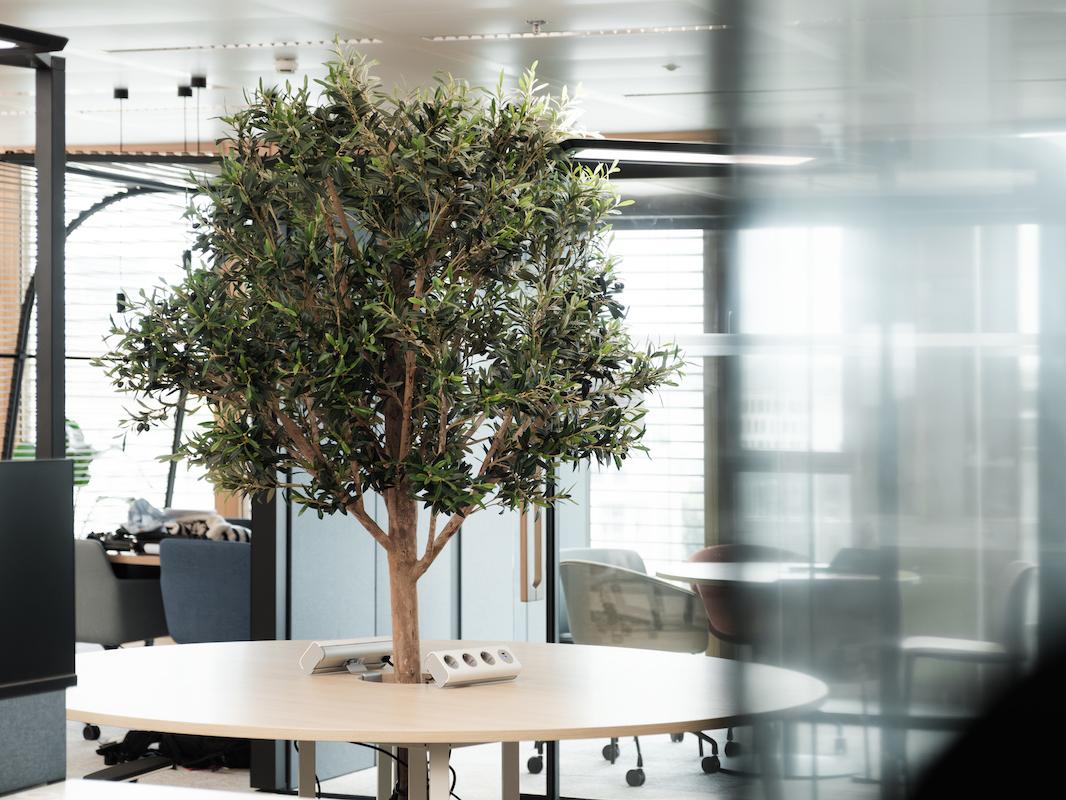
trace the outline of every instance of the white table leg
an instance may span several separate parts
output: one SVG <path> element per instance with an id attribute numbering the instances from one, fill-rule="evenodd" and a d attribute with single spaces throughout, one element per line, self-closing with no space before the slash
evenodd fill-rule
<path id="1" fill-rule="evenodd" d="M 450 744 L 433 744 L 428 746 L 429 754 L 429 800 L 449 800 L 451 779 L 449 767 L 450 751 Z"/>
<path id="2" fill-rule="evenodd" d="M 299 741 L 298 746 L 298 797 L 316 797 L 316 741 Z"/>
<path id="3" fill-rule="evenodd" d="M 395 783 L 394 759 L 378 751 L 377 755 L 377 785 L 376 800 L 390 800 Z M 382 744 L 380 749 L 395 756 L 396 748 Z"/>
<path id="4" fill-rule="evenodd" d="M 427 771 L 426 746 L 408 745 L 407 750 L 408 780 L 408 800 L 427 800 Z"/>
<path id="5" fill-rule="evenodd" d="M 502 800 L 519 800 L 520 796 L 519 781 L 519 742 L 502 742 L 502 781 L 501 796 Z"/>

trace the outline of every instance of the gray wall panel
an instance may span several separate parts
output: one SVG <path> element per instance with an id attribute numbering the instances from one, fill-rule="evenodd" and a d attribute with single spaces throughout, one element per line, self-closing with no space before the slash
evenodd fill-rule
<path id="1" fill-rule="evenodd" d="M 291 633 L 293 639 L 336 639 L 376 635 L 376 543 L 359 522 L 350 516 L 338 514 L 319 518 L 312 512 L 298 513 L 298 508 L 293 508 L 291 542 Z M 320 743 L 317 750 L 317 773 L 322 780 L 374 765 L 373 751 L 343 743 Z M 291 774 L 297 774 L 294 760 Z"/>
<path id="2" fill-rule="evenodd" d="M 516 638 L 516 620 L 519 613 L 517 594 L 516 560 L 518 527 L 518 516 L 515 512 L 496 513 L 493 509 L 475 513 L 463 526 L 462 539 L 462 632 L 465 639 L 479 639 L 512 640 Z"/>
<path id="3" fill-rule="evenodd" d="M 65 691 L 55 691 L 0 700 L 0 794 L 44 783 L 65 779 L 66 760 Z"/>

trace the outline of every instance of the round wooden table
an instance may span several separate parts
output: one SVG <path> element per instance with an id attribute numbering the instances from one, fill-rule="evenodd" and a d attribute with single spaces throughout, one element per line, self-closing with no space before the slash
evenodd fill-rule
<path id="1" fill-rule="evenodd" d="M 299 796 L 314 795 L 314 742 L 349 741 L 409 748 L 411 798 L 419 797 L 414 788 L 424 786 L 425 759 L 414 754 L 428 751 L 430 800 L 448 798 L 450 745 L 503 742 L 504 798 L 518 799 L 518 743 L 708 730 L 779 716 L 818 705 L 828 692 L 825 684 L 811 676 L 785 669 L 703 656 L 624 648 L 509 642 L 523 667 L 516 681 L 454 688 L 373 682 L 345 673 L 308 676 L 299 671 L 298 659 L 309 643 L 303 640 L 180 645 L 86 653 L 77 656 L 78 685 L 67 690 L 67 719 L 145 730 L 299 742 Z M 422 650 L 480 648 L 479 642 L 423 641 Z M 387 759 L 379 759 L 379 793 L 391 790 L 391 775 L 381 774 Z"/>
<path id="2" fill-rule="evenodd" d="M 657 577 L 699 585 L 729 585 L 733 584 L 762 585 L 796 583 L 806 581 L 851 583 L 881 580 L 879 575 L 851 572 L 833 571 L 825 564 L 811 564 L 803 562 L 674 562 L 656 571 Z M 896 580 L 901 583 L 914 583 L 918 581 L 918 574 L 907 571 L 899 571 Z"/>
<path id="3" fill-rule="evenodd" d="M 880 575 L 832 570 L 828 564 L 804 562 L 693 562 L 671 562 L 655 572 L 658 577 L 699 586 L 732 587 L 753 601 L 755 594 L 783 593 L 787 599 L 778 602 L 778 607 L 800 608 L 799 603 L 810 602 L 801 596 L 811 586 L 842 599 L 857 593 L 868 598 L 879 589 Z M 853 774 L 855 770 L 850 760 L 845 757 L 786 752 L 787 774 L 791 777 L 829 777 Z M 917 584 L 920 580 L 917 572 L 897 571 L 896 581 L 902 586 Z"/>

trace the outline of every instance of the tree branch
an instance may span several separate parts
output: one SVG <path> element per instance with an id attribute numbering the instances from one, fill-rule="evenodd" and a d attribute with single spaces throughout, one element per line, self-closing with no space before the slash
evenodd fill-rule
<path id="1" fill-rule="evenodd" d="M 465 507 L 460 511 L 452 515 L 448 522 L 441 531 L 439 536 L 433 542 L 427 542 L 427 548 L 423 555 L 416 563 L 415 572 L 416 578 L 423 575 L 452 537 L 458 530 L 468 515 L 474 510 L 475 506 L 471 505 Z"/>
<path id="2" fill-rule="evenodd" d="M 513 418 L 513 414 L 509 409 L 505 414 L 504 419 L 494 435 L 488 451 L 483 461 L 477 477 L 482 477 L 490 466 L 495 454 L 505 437 L 506 432 L 510 425 Z"/>
<path id="3" fill-rule="evenodd" d="M 408 349 L 404 354 L 405 367 L 400 438 L 397 460 L 401 461 L 407 457 L 410 449 L 412 405 L 415 373 L 416 369 L 414 352 Z"/>
<path id="4" fill-rule="evenodd" d="M 356 517 L 363 525 L 373 538 L 381 544 L 386 551 L 391 551 L 391 542 L 389 537 L 370 515 L 366 512 L 361 491 L 356 495 L 358 496 L 345 505 L 346 509 Z"/>
<path id="5" fill-rule="evenodd" d="M 362 256 L 361 249 L 347 221 L 347 217 L 334 183 L 331 176 L 327 176 L 326 181 L 327 190 L 334 210 L 337 215 L 353 257 L 361 260 Z"/>
<path id="6" fill-rule="evenodd" d="M 437 455 L 443 454 L 445 448 L 447 435 L 448 403 L 442 382 L 438 396 L 438 444 Z"/>
<path id="7" fill-rule="evenodd" d="M 428 527 L 428 533 L 426 549 L 428 551 L 432 549 L 436 536 L 437 517 L 438 517 L 437 513 L 431 510 L 431 514 Z"/>
<path id="8" fill-rule="evenodd" d="M 315 462 L 315 450 L 296 424 L 292 419 L 282 412 L 279 406 L 275 404 L 273 409 L 282 428 L 298 452 L 302 456 L 309 466 L 313 466 Z"/>

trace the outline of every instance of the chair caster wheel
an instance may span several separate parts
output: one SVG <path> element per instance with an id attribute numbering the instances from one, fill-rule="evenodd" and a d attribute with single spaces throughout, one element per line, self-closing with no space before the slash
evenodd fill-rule
<path id="1" fill-rule="evenodd" d="M 105 753 L 103 757 L 104 762 L 105 766 L 116 766 L 119 762 L 117 755 L 110 753 Z"/>
<path id="2" fill-rule="evenodd" d="M 603 747 L 602 751 L 603 758 L 613 764 L 618 758 L 620 754 L 620 749 L 618 744 L 608 744 Z"/>
<path id="3" fill-rule="evenodd" d="M 540 755 L 530 757 L 527 762 L 527 768 L 529 773 L 534 774 L 539 774 L 543 768 L 543 759 Z"/>
<path id="4" fill-rule="evenodd" d="M 718 756 L 712 756 L 703 757 L 701 764 L 703 771 L 707 774 L 713 774 L 719 771 L 721 766 L 720 761 Z"/>
<path id="5" fill-rule="evenodd" d="M 642 768 L 627 770 L 626 777 L 626 781 L 629 786 L 635 787 L 643 785 L 645 781 L 645 774 Z"/>
<path id="6" fill-rule="evenodd" d="M 92 724 L 85 724 L 82 730 L 83 738 L 88 741 L 94 741 L 99 739 L 101 734 L 100 728 L 96 725 Z"/>
<path id="7" fill-rule="evenodd" d="M 671 733 L 670 738 L 671 742 L 678 743 L 683 741 L 684 737 L 684 733 Z"/>
<path id="8" fill-rule="evenodd" d="M 725 743 L 724 748 L 724 754 L 728 757 L 732 757 L 739 756 L 742 751 L 742 747 L 739 742 L 730 740 Z"/>

